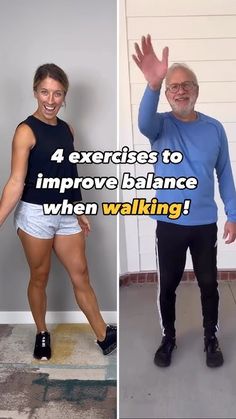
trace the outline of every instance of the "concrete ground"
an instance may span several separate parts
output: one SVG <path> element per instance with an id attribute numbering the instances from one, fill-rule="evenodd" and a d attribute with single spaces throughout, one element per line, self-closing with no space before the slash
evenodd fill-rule
<path id="1" fill-rule="evenodd" d="M 0 325 L 0 419 L 55 419 L 73 418 L 100 419 L 116 419 L 116 353 L 104 357 L 99 348 L 95 343 L 95 337 L 88 325 L 80 324 L 61 324 L 49 326 L 52 342 L 52 357 L 50 361 L 37 361 L 32 358 L 35 336 L 35 325 Z"/>
<path id="2" fill-rule="evenodd" d="M 177 350 L 174 351 L 171 366 L 167 368 L 159 368 L 152 362 L 155 352 L 161 340 L 158 311 L 156 305 L 156 284 L 133 285 L 121 288 L 120 293 L 120 404 L 119 415 L 121 419 L 132 418 L 236 418 L 236 283 L 232 281 L 219 283 L 220 299 L 220 328 L 218 336 L 225 361 L 224 365 L 217 369 L 211 369 L 206 366 L 203 348 L 202 324 L 199 291 L 197 283 L 183 283 L 179 286 L 177 294 Z"/>

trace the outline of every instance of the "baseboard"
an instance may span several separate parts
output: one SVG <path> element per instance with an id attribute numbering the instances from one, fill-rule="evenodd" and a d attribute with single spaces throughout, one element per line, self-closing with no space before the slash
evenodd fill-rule
<path id="1" fill-rule="evenodd" d="M 83 313 L 79 311 L 68 311 L 64 312 L 56 311 L 48 311 L 46 317 L 46 321 L 48 324 L 67 323 L 88 323 L 87 319 Z M 34 323 L 32 316 L 30 311 L 0 311 L 0 324 L 30 324 Z M 106 323 L 117 323 L 117 311 L 103 311 L 101 313 L 103 318 Z"/>
<path id="2" fill-rule="evenodd" d="M 154 283 L 158 281 L 158 276 L 156 271 L 143 271 L 139 272 L 135 272 L 123 274 L 120 277 L 120 286 L 127 286 L 131 284 L 138 283 Z M 218 270 L 218 279 L 219 281 L 224 280 L 236 280 L 236 270 Z M 185 270 L 184 274 L 182 278 L 182 281 L 190 281 L 192 282 L 196 280 L 195 277 L 193 270 Z"/>

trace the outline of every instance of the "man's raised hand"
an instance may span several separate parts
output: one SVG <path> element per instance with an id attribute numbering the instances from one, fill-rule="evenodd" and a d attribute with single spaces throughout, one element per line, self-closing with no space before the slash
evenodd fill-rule
<path id="1" fill-rule="evenodd" d="M 148 37 L 142 36 L 141 41 L 141 49 L 137 43 L 134 44 L 136 53 L 132 55 L 132 58 L 143 73 L 145 78 L 147 81 L 151 89 L 156 90 L 160 89 L 162 83 L 166 75 L 168 68 L 168 55 L 169 51 L 168 47 L 165 47 L 162 52 L 162 60 L 159 60 L 154 51 L 151 40 L 151 35 L 146 35 Z"/>

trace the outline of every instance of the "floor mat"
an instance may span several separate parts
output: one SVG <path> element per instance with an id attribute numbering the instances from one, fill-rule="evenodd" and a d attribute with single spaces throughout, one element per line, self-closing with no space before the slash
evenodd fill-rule
<path id="1" fill-rule="evenodd" d="M 116 419 L 116 354 L 104 357 L 99 348 L 94 342 L 94 336 L 89 326 L 82 324 L 64 324 L 62 325 L 51 325 L 50 329 L 52 340 L 52 357 L 50 361 L 38 361 L 33 359 L 32 354 L 35 336 L 35 330 L 33 325 L 0 325 L 0 419 L 65 419 L 83 418 L 90 419 Z"/>

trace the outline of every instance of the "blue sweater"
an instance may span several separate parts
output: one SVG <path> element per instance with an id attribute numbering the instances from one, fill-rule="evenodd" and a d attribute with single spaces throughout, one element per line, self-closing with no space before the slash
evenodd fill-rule
<path id="1" fill-rule="evenodd" d="M 201 225 L 213 223 L 217 222 L 217 208 L 214 198 L 214 169 L 216 170 L 219 186 L 219 191 L 225 207 L 225 212 L 229 221 L 236 222 L 236 194 L 230 162 L 226 135 L 223 127 L 220 122 L 199 112 L 196 120 L 189 122 L 184 122 L 176 118 L 172 112 L 161 113 L 157 113 L 160 91 L 154 91 L 147 87 L 141 102 L 139 112 L 139 129 L 150 141 L 152 149 L 159 152 L 159 156 L 158 160 L 154 166 L 155 172 L 155 176 L 162 177 L 194 177 L 198 179 L 198 186 L 194 189 L 158 189 L 156 193 L 159 202 L 166 202 L 170 204 L 174 202 L 183 202 L 187 199 L 191 200 L 190 210 L 187 216 L 182 214 L 178 219 L 171 219 L 163 215 L 159 215 L 151 216 L 156 219 L 183 225 Z M 168 149 L 172 152 L 177 151 L 182 152 L 183 158 L 179 164 L 171 163 L 167 164 L 162 161 L 161 154 L 164 149 Z"/>

